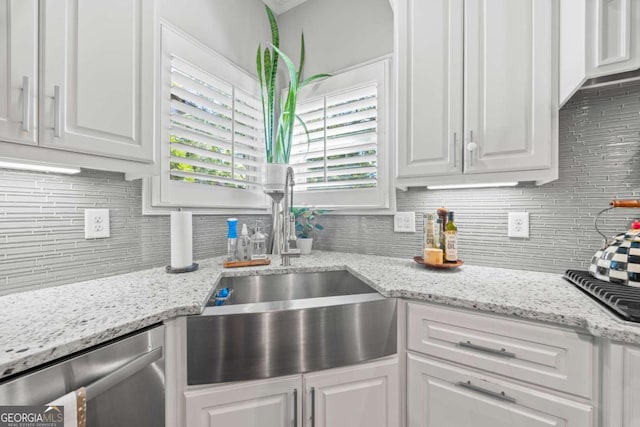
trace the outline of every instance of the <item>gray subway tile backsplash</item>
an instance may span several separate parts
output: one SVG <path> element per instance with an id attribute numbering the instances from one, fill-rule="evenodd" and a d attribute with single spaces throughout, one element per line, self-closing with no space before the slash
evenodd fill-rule
<path id="1" fill-rule="evenodd" d="M 416 211 L 417 233 L 394 233 L 391 219 L 387 217 L 322 217 L 321 222 L 327 230 L 320 235 L 317 246 L 322 249 L 407 257 L 420 254 L 423 214 L 444 206 L 455 212 L 460 238 L 460 259 L 473 264 L 561 273 L 568 268 L 586 268 L 591 257 L 602 241 L 593 226 L 594 216 L 614 198 L 640 198 L 640 82 L 622 84 L 612 88 L 591 89 L 579 92 L 560 111 L 560 180 L 538 187 L 531 184 L 511 188 L 426 191 L 420 188 L 397 193 L 398 211 Z M 599 221 L 605 234 L 612 235 L 623 230 L 632 218 L 640 217 L 640 210 L 626 209 L 608 213 Z M 508 211 L 526 211 L 530 213 L 530 239 L 507 238 L 507 215 Z"/>
<path id="2" fill-rule="evenodd" d="M 63 284 L 129 272 L 168 264 L 170 260 L 170 230 L 168 216 L 142 216 L 141 181 L 125 181 L 122 174 L 93 171 L 84 171 L 79 175 L 65 176 L 6 170 L 0 170 L 0 294 Z M 226 216 L 194 216 L 194 259 L 200 259 L 222 254 L 226 249 Z M 106 239 L 84 240 L 84 208 L 110 208 L 111 237 Z M 240 216 L 241 222 L 254 221 L 256 217 Z"/>
<path id="3" fill-rule="evenodd" d="M 417 211 L 417 233 L 394 233 L 392 216 L 322 216 L 319 221 L 326 227 L 316 240 L 315 248 L 359 253 L 385 255 L 408 258 L 420 253 L 423 214 L 443 205 L 455 212 L 460 234 L 460 256 L 466 263 L 553 272 L 561 272 L 568 268 L 584 268 L 602 241 L 593 228 L 593 217 L 613 198 L 640 198 L 640 83 L 627 83 L 611 88 L 591 89 L 577 93 L 560 112 L 560 180 L 540 187 L 528 183 L 514 188 L 425 191 L 418 189 L 397 193 L 398 211 Z M 170 259 L 169 217 L 163 216 L 142 216 L 141 182 L 126 182 L 121 174 L 92 171 L 73 176 L 67 176 L 0 170 L 0 294 L 58 285 L 166 265 Z M 226 251 L 226 216 L 194 216 L 194 259 L 200 259 L 222 254 Z M 111 239 L 84 240 L 84 208 L 109 207 L 111 218 Z M 530 213 L 530 239 L 511 239 L 506 236 L 508 211 L 526 211 Z M 611 234 L 621 231 L 632 217 L 640 217 L 640 210 L 626 210 L 608 213 L 601 219 L 602 229 Z M 241 216 L 240 222 L 253 222 L 257 217 Z"/>

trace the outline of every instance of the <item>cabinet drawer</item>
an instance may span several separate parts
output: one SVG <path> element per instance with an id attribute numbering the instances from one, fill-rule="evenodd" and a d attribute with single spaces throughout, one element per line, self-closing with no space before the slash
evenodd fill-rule
<path id="1" fill-rule="evenodd" d="M 591 399 L 593 388 L 593 340 L 591 336 L 578 334 L 572 331 L 478 314 L 414 303 L 408 303 L 407 346 L 411 350 L 531 383 L 585 397 Z"/>
<path id="2" fill-rule="evenodd" d="M 592 406 L 572 401 L 505 381 L 479 374 L 441 362 L 408 354 L 408 427 L 477 427 L 481 426 L 502 427 L 524 426 L 535 427 L 594 427 L 594 411 Z"/>

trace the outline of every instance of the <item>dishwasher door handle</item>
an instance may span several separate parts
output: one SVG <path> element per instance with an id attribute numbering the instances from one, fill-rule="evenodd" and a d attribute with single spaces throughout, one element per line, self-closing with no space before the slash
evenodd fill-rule
<path id="1" fill-rule="evenodd" d="M 158 360 L 163 357 L 163 352 L 162 348 L 157 348 L 153 350 L 143 354 L 128 362 L 118 368 L 114 371 L 86 386 L 86 400 L 88 401 L 102 394 L 111 388 L 127 379 Z"/>

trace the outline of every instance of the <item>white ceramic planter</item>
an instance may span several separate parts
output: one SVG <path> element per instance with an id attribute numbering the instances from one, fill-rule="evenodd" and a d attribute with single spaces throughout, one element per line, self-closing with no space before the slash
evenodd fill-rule
<path id="1" fill-rule="evenodd" d="M 265 192 L 277 190 L 283 191 L 286 179 L 286 171 L 289 166 L 288 164 L 272 163 L 266 163 L 265 166 L 264 182 L 263 187 Z"/>
<path id="2" fill-rule="evenodd" d="M 310 254 L 312 249 L 313 239 L 314 238 L 298 238 L 297 241 L 298 248 L 300 249 L 300 253 L 303 255 Z"/>

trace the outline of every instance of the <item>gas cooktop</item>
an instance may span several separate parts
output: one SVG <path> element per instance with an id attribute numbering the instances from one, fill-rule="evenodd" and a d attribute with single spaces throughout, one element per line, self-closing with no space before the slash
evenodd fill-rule
<path id="1" fill-rule="evenodd" d="M 587 271 L 571 270 L 567 270 L 563 277 L 598 302 L 604 305 L 624 320 L 640 323 L 640 288 L 606 282 L 593 278 Z"/>

